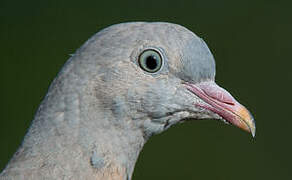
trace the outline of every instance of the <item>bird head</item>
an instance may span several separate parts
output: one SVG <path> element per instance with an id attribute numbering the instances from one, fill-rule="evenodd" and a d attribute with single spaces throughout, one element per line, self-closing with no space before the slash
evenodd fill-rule
<path id="1" fill-rule="evenodd" d="M 206 119 L 219 119 L 228 124 L 231 124 L 255 135 L 255 121 L 247 109 L 233 98 L 227 91 L 219 86 L 215 82 L 215 62 L 212 54 L 204 41 L 189 30 L 179 25 L 167 23 L 144 23 L 125 23 L 111 26 L 98 33 L 97 39 L 89 40 L 80 52 L 87 56 L 91 51 L 91 54 L 100 65 L 96 89 L 96 94 L 102 102 L 106 109 L 111 109 L 116 119 L 123 119 L 126 117 L 131 117 L 129 123 L 138 128 L 142 129 L 146 137 L 162 132 L 173 125 L 187 120 Z"/>

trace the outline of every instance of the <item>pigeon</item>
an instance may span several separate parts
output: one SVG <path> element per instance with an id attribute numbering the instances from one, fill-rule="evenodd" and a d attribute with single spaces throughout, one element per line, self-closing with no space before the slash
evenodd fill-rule
<path id="1" fill-rule="evenodd" d="M 10 180 L 21 179 L 30 180 L 49 179 L 130 180 L 132 176 L 139 153 L 149 138 L 168 129 L 175 124 L 202 119 L 210 119 L 219 120 L 243 129 L 255 136 L 255 122 L 250 112 L 242 105 L 227 91 L 215 83 L 215 61 L 213 56 L 205 42 L 191 31 L 181 25 L 164 22 L 128 22 L 110 26 L 96 33 L 70 57 L 51 84 L 45 97 L 39 107 L 32 123 L 20 146 L 0 175 L 0 179 Z"/>

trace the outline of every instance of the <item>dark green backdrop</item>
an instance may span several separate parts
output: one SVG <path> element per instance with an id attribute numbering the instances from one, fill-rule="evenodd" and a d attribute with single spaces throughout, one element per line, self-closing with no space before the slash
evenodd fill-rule
<path id="1" fill-rule="evenodd" d="M 291 70 L 292 34 L 292 17 L 291 13 L 292 1 L 243 0 L 239 1 L 229 0 L 171 1 L 163 0 L 133 1 L 85 0 L 81 1 L 73 0 L 28 0 L 0 0 L 0 76 L 1 80 L 0 97 L 1 120 L 0 131 L 1 146 L 0 151 L 0 169 L 2 169 L 18 147 L 29 125 L 40 102 L 44 96 L 50 83 L 69 56 L 92 35 L 108 25 L 128 21 L 168 21 L 180 24 L 185 26 L 203 38 L 207 42 L 215 57 L 217 64 L 217 82 L 228 90 L 255 115 L 257 126 L 257 137 L 253 140 L 250 135 L 238 129 L 213 120 L 199 121 L 176 126 L 163 133 L 152 138 L 146 145 L 139 158 L 134 174 L 133 180 L 154 179 L 214 179 L 229 180 L 292 179 L 291 104 L 291 88 L 292 74 Z"/>

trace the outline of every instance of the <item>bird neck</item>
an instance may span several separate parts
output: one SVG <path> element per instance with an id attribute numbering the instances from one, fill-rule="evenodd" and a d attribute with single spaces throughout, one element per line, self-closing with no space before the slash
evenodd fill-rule
<path id="1" fill-rule="evenodd" d="M 86 84 L 85 86 L 73 80 L 65 80 L 61 77 L 66 73 L 62 74 L 53 83 L 50 88 L 46 97 L 40 106 L 33 122 L 22 144 L 5 169 L 2 174 L 16 174 L 20 175 L 27 174 L 26 179 L 33 179 L 39 177 L 57 179 L 61 177 L 79 179 L 131 179 L 135 163 L 142 148 L 145 142 L 141 129 L 134 126 L 131 119 L 127 116 L 123 115 L 122 111 L 117 114 L 112 112 L 111 108 L 107 108 L 104 104 L 97 100 L 94 90 L 95 88 L 83 79 L 81 82 Z"/>

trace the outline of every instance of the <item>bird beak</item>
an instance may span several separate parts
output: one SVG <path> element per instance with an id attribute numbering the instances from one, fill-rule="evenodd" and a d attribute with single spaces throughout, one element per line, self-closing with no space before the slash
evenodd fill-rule
<path id="1" fill-rule="evenodd" d="M 231 94 L 224 89 L 219 86 L 213 81 L 206 81 L 208 82 L 203 82 L 196 84 L 186 83 L 187 89 L 194 94 L 204 101 L 206 103 L 195 103 L 196 106 L 210 111 L 219 115 L 223 119 L 228 122 L 252 134 L 253 138 L 255 135 L 256 127 L 255 122 L 250 112 L 242 105 L 233 98 Z"/>

